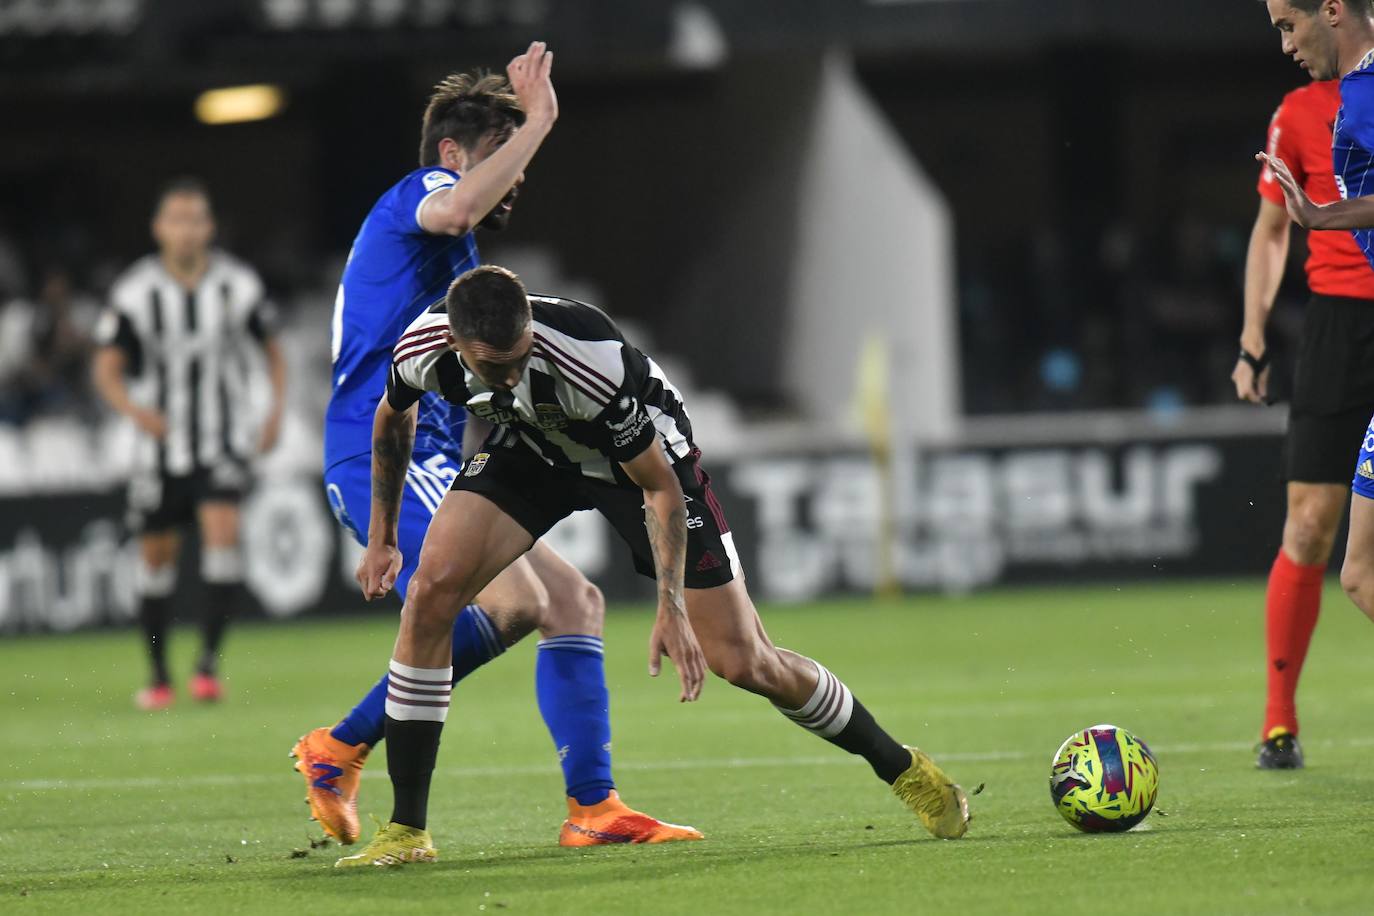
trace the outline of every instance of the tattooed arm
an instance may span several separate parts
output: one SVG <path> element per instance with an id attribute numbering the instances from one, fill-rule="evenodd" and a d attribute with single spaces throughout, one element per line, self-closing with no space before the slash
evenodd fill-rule
<path id="1" fill-rule="evenodd" d="M 677 668 L 682 688 L 680 700 L 687 703 L 699 697 L 706 667 L 704 657 L 688 619 L 684 589 L 684 577 L 687 533 L 685 503 L 681 486 L 656 437 L 651 445 L 637 457 L 622 464 L 627 475 L 644 490 L 647 533 L 654 558 L 658 587 L 658 614 L 650 640 L 649 669 L 651 676 L 659 675 L 662 654 L 667 654 Z"/>
<path id="2" fill-rule="evenodd" d="M 402 565 L 402 557 L 397 546 L 400 509 L 407 469 L 411 459 L 415 436 L 417 409 L 414 404 L 398 412 L 383 396 L 374 415 L 372 462 L 372 498 L 366 550 L 355 575 L 367 601 L 384 596 L 392 589 Z"/>

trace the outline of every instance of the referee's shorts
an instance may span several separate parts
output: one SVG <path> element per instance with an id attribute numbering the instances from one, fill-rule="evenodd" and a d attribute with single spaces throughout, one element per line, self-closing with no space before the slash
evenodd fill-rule
<path id="1" fill-rule="evenodd" d="M 1314 294 L 1306 309 L 1298 355 L 1294 371 L 1293 392 L 1283 455 L 1283 480 L 1294 482 L 1346 484 L 1351 480 L 1374 409 L 1374 301 Z"/>

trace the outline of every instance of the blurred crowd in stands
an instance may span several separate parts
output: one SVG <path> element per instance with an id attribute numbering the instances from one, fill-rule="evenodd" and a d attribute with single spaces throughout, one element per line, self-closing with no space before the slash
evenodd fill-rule
<path id="1" fill-rule="evenodd" d="M 1125 408 L 1163 410 L 1235 402 L 1229 378 L 1237 347 L 1247 226 L 1213 226 L 1200 219 L 1185 218 L 1152 234 L 1137 234 L 1123 227 L 1101 235 L 1096 252 L 1077 251 L 1048 228 L 1011 251 L 961 252 L 959 297 L 964 406 L 970 414 Z M 0 234 L 0 423 L 20 424 L 42 415 L 62 414 L 91 419 L 100 415 L 86 380 L 92 332 L 106 289 L 124 264 L 83 254 L 78 270 L 53 258 L 39 259 L 12 235 Z M 296 289 L 273 289 L 287 321 L 326 322 L 337 261 L 327 270 L 295 274 Z M 1301 270 L 1293 269 L 1281 294 L 1270 328 L 1270 345 L 1282 359 L 1301 322 Z M 1293 245 L 1293 266 L 1299 269 L 1305 246 Z"/>
<path id="2" fill-rule="evenodd" d="M 1117 225 L 1095 239 L 1092 250 L 1076 250 L 1048 228 L 1009 251 L 961 253 L 959 293 L 964 405 L 969 414 L 1127 408 L 1166 412 L 1192 406 L 1237 403 L 1229 377 L 1237 358 L 1248 226 L 1219 226 L 1189 215 L 1148 234 Z M 1282 397 L 1284 372 L 1301 324 L 1301 304 L 1307 296 L 1300 271 L 1306 248 L 1295 231 L 1288 273 L 1269 325 L 1268 344 L 1276 356 L 1275 386 Z"/>

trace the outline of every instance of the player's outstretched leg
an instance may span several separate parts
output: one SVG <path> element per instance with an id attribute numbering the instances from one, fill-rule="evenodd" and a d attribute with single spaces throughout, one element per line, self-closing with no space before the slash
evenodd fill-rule
<path id="1" fill-rule="evenodd" d="M 598 589 L 553 550 L 540 543 L 500 575 L 477 597 L 492 606 L 491 614 L 471 604 L 458 616 L 453 629 L 453 676 L 455 684 L 538 626 L 544 635 L 536 661 L 536 690 L 542 715 L 554 741 L 564 774 L 569 814 L 560 831 L 560 844 L 581 846 L 617 843 L 655 843 L 703 838 L 695 829 L 663 822 L 626 806 L 619 798 L 611 774 L 609 710 L 601 646 L 604 601 Z M 311 814 L 328 834 L 347 846 L 360 837 L 357 798 L 361 772 L 369 751 L 382 740 L 388 679 L 385 675 L 335 728 L 319 728 L 301 737 L 292 751 L 297 771 L 304 777 Z"/>
<path id="2" fill-rule="evenodd" d="M 305 780 L 306 798 L 312 815 L 326 833 L 347 846 L 360 836 L 357 809 L 359 778 L 369 753 L 383 738 L 388 678 L 385 674 L 336 726 L 316 728 L 303 735 L 291 750 L 295 768 Z M 452 664 L 455 683 L 496 657 L 534 628 L 532 623 L 520 627 L 519 620 L 526 608 L 497 607 L 490 613 L 475 604 L 463 608 L 454 623 L 452 634 Z M 423 501 L 408 496 L 403 501 L 398 535 L 404 564 L 395 584 L 395 594 L 405 599 L 409 583 L 418 566 L 425 535 L 433 514 Z M 370 499 L 371 469 L 370 456 L 360 463 L 336 467 L 331 473 L 336 494 L 349 493 L 352 503 L 366 507 Z M 347 525 L 357 538 L 363 537 L 350 518 Z"/>
<path id="3" fill-rule="evenodd" d="M 357 800 L 361 774 L 369 752 L 383 739 L 388 678 L 385 674 L 336 726 L 316 728 L 301 737 L 291 751 L 295 769 L 304 777 L 311 815 L 326 833 L 345 846 L 357 841 L 360 835 Z M 505 647 L 490 616 L 478 605 L 467 605 L 459 615 L 453 627 L 453 684 L 503 652 Z"/>
<path id="4" fill-rule="evenodd" d="M 691 621 L 711 670 L 732 684 L 769 699 L 783 715 L 801 727 L 851 753 L 862 756 L 902 802 L 917 815 L 928 831 L 938 838 L 955 839 L 965 834 L 970 818 L 966 795 L 923 751 L 900 744 L 878 725 L 870 713 L 840 679 L 818 662 L 771 644 L 741 579 L 714 588 L 686 589 L 686 601 Z"/>
<path id="5" fill-rule="evenodd" d="M 385 738 L 388 743 L 387 766 L 393 789 L 393 809 L 390 821 L 360 853 L 338 860 L 337 867 L 348 867 L 434 861 L 436 855 L 427 830 L 428 796 L 444 722 L 448 712 L 452 681 L 452 626 L 460 609 L 534 544 L 528 532 L 487 499 L 470 493 L 450 492 L 442 501 L 425 536 L 418 569 L 407 590 L 398 636 L 389 667 L 389 682 L 385 705 Z"/>

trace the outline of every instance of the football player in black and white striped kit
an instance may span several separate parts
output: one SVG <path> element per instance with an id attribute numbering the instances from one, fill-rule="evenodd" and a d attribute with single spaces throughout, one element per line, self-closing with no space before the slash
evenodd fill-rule
<path id="1" fill-rule="evenodd" d="M 137 578 L 140 619 L 152 662 L 152 682 L 135 696 L 139 707 L 158 710 L 174 702 L 165 649 L 183 525 L 198 521 L 202 548 L 200 568 L 207 596 L 202 614 L 203 648 L 188 690 L 200 701 L 219 700 L 222 690 L 217 671 L 222 640 L 237 599 L 243 576 L 239 539 L 239 503 L 249 483 L 248 459 L 273 447 L 279 435 L 285 391 L 285 359 L 273 332 L 262 282 L 251 267 L 212 247 L 215 226 L 208 191 L 197 179 L 179 179 L 168 184 L 158 196 L 151 229 L 159 251 L 132 264 L 112 286 L 108 307 L 99 321 L 93 375 L 97 391 L 113 409 L 130 419 L 139 431 L 128 493 L 129 523 L 139 537 L 141 560 Z M 262 347 L 273 393 L 266 420 L 252 415 L 249 398 L 250 346 Z"/>
<path id="2" fill-rule="evenodd" d="M 730 683 L 766 699 L 793 723 L 866 760 L 934 836 L 962 837 L 970 820 L 966 796 L 925 753 L 894 741 L 840 679 L 818 662 L 771 643 L 748 594 L 728 524 L 703 470 L 683 398 L 656 363 L 628 342 L 604 312 L 571 300 L 527 295 L 517 276 L 502 268 L 485 265 L 455 279 L 444 301 L 412 323 L 396 347 L 386 395 L 374 414 L 370 533 L 357 576 L 367 598 L 386 595 L 402 565 L 396 525 L 416 430 L 416 404 L 429 391 L 495 425 L 483 446 L 467 460 L 431 521 L 405 601 L 391 664 L 385 728 L 394 801 L 392 817 L 365 850 L 336 863 L 343 867 L 433 861 L 436 855 L 426 827 L 429 786 L 452 689 L 451 634 L 454 617 L 471 598 L 561 519 L 580 509 L 597 509 L 627 543 L 637 571 L 658 581 L 658 615 L 649 640 L 649 671 L 656 676 L 665 653 L 677 668 L 683 703 L 698 699 L 707 668 Z"/>

